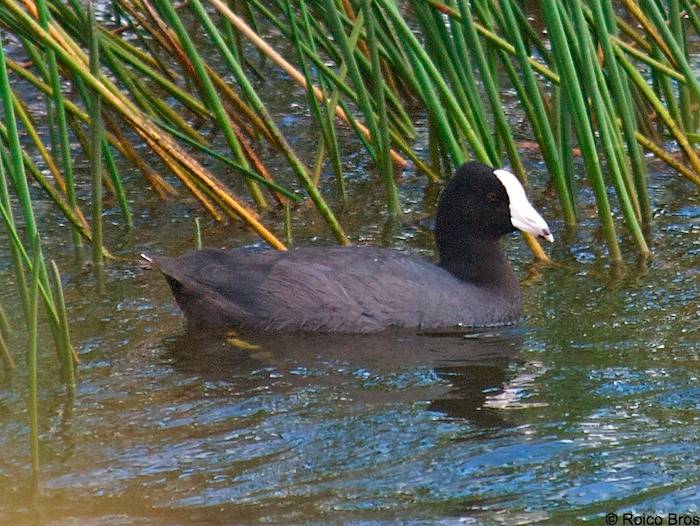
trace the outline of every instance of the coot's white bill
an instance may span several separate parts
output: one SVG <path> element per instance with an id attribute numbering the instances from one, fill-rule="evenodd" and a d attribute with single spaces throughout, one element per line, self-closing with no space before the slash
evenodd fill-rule
<path id="1" fill-rule="evenodd" d="M 520 230 L 553 242 L 554 239 L 546 222 L 534 208 L 528 200 L 522 185 L 516 176 L 506 170 L 498 169 L 493 172 L 505 188 L 509 199 L 509 206 L 511 217 L 511 222 L 514 227 Z"/>

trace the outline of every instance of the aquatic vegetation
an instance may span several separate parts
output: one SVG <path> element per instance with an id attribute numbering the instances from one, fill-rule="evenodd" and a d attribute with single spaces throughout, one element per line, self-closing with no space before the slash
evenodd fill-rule
<path id="1" fill-rule="evenodd" d="M 687 36 L 699 26 L 692 2 L 671 1 L 662 13 L 657 3 L 624 1 L 616 13 L 611 0 L 566 2 L 548 1 L 528 20 L 517 2 L 412 1 L 408 12 L 391 0 L 352 3 L 276 1 L 266 5 L 254 0 L 233 7 L 221 0 L 195 1 L 176 6 L 168 1 L 113 0 L 101 14 L 95 37 L 101 48 L 100 69 L 90 69 L 86 51 L 89 47 L 88 12 L 80 2 L 8 1 L 0 10 L 2 23 L 17 39 L 19 48 L 4 60 L 13 73 L 47 96 L 45 113 L 51 123 L 48 143 L 30 124 L 44 115 L 28 115 L 21 119 L 34 144 L 25 146 L 29 173 L 35 174 L 40 157 L 55 181 L 40 177 L 44 189 L 71 221 L 75 245 L 91 237 L 91 225 L 77 205 L 69 141 L 91 121 L 88 88 L 99 94 L 105 106 L 105 136 L 100 141 L 105 158 L 107 190 L 116 194 L 126 223 L 132 220 L 113 156 L 122 155 L 142 172 L 147 183 L 164 198 L 178 191 L 162 174 L 173 174 L 213 217 L 239 216 L 272 245 L 281 249 L 283 244 L 260 221 L 245 199 L 238 197 L 201 163 L 205 157 L 224 158 L 236 176 L 245 178 L 250 198 L 259 209 L 303 197 L 272 181 L 265 144 L 279 152 L 340 243 L 348 243 L 343 229 L 319 191 L 319 173 L 327 157 L 343 193 L 342 150 L 335 127 L 350 125 L 384 179 L 388 212 L 400 213 L 395 174 L 410 160 L 432 180 L 440 179 L 469 157 L 500 166 L 506 154 L 514 172 L 525 179 L 518 146 L 505 111 L 501 94 L 514 89 L 552 177 L 566 224 L 576 224 L 576 186 L 589 183 L 594 190 L 611 260 L 621 260 L 616 222 L 609 211 L 618 205 L 640 255 L 650 254 L 641 228 L 651 220 L 642 148 L 649 149 L 697 185 L 700 163 L 691 143 L 697 118 L 698 82 L 688 65 Z M 309 110 L 322 138 L 312 171 L 290 145 L 254 88 L 260 57 L 270 58 L 307 91 Z M 417 134 L 411 118 L 423 111 L 430 122 L 430 159 L 423 159 L 412 145 Z M 584 158 L 588 181 L 577 181 L 570 159 L 576 141 Z M 228 152 L 214 151 L 204 124 L 223 133 Z M 154 170 L 138 147 L 144 142 L 164 165 Z M 25 83 L 13 93 L 18 107 L 24 108 L 29 91 Z M 687 157 L 682 164 L 663 146 L 672 147 L 671 138 Z M 263 37 L 271 27 L 280 33 L 273 39 Z M 611 203 L 606 189 L 613 189 L 618 203 Z M 297 55 L 286 57 L 290 45 Z M 537 26 L 543 22 L 546 36 Z"/>

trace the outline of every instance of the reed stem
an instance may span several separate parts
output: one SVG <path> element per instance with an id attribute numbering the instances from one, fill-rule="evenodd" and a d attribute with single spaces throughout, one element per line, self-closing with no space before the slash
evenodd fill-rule
<path id="1" fill-rule="evenodd" d="M 63 171 L 66 184 L 66 193 L 69 204 L 73 210 L 77 210 L 77 199 L 75 187 L 71 148 L 63 96 L 61 90 L 61 84 L 54 50 L 48 49 L 46 55 L 52 90 L 52 101 L 55 112 Z M 35 0 L 39 15 L 39 23 L 46 30 L 48 29 L 50 17 L 48 8 L 45 0 Z M 80 235 L 74 228 L 71 232 L 77 260 L 82 259 L 82 240 Z"/>
<path id="2" fill-rule="evenodd" d="M 90 167 L 92 199 L 92 259 L 93 269 L 96 279 L 98 293 L 103 294 L 105 286 L 103 253 L 102 248 L 102 213 L 103 209 L 102 198 L 102 145 L 103 133 L 102 110 L 102 100 L 99 92 L 93 90 L 90 105 L 90 156 L 91 162 Z M 93 1 L 89 0 L 88 6 L 89 58 L 90 73 L 96 78 L 100 78 L 99 55 L 99 46 Z"/>
<path id="3" fill-rule="evenodd" d="M 29 437 L 31 455 L 32 487 L 35 492 L 38 490 L 40 470 L 39 440 L 38 405 L 38 384 L 37 351 L 38 311 L 38 295 L 42 254 L 41 255 L 39 236 L 35 235 L 33 241 L 32 252 L 33 256 L 31 277 L 29 291 L 29 304 L 27 350 L 27 383 L 29 396 L 28 401 Z"/>

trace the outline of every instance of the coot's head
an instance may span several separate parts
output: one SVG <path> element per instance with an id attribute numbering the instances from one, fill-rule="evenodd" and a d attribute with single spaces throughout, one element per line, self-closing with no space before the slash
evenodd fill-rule
<path id="1" fill-rule="evenodd" d="M 524 231 L 552 242 L 553 237 L 545 221 L 529 202 L 522 185 L 515 176 L 506 170 L 495 169 L 478 162 L 468 162 L 461 166 L 441 194 L 436 217 L 435 234 L 438 247 L 442 251 L 450 246 L 456 248 L 471 239 L 488 241 L 497 239 L 506 234 L 516 230 Z"/>

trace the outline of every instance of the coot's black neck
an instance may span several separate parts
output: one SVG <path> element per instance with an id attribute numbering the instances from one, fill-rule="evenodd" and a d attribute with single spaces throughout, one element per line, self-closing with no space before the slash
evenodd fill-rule
<path id="1" fill-rule="evenodd" d="M 436 231 L 436 238 L 440 260 L 439 264 L 454 275 L 463 280 L 476 285 L 509 289 L 518 287 L 518 283 L 510 264 L 502 250 L 498 239 L 481 239 L 455 232 L 446 239 L 439 236 Z"/>

